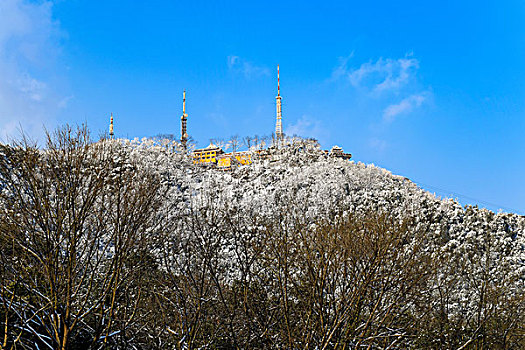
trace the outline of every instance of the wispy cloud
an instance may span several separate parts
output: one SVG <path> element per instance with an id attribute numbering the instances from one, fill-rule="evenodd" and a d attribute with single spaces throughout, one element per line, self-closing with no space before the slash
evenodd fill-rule
<path id="1" fill-rule="evenodd" d="M 63 98 L 58 102 L 58 108 L 62 109 L 66 108 L 71 100 L 74 99 L 74 95 L 70 95 Z"/>
<path id="2" fill-rule="evenodd" d="M 416 108 L 420 107 L 430 96 L 430 92 L 426 91 L 421 93 L 415 94 L 405 98 L 398 103 L 392 104 L 386 107 L 383 111 L 383 120 L 386 122 L 392 122 L 397 116 L 401 114 L 405 114 L 410 112 Z"/>
<path id="3" fill-rule="evenodd" d="M 368 146 L 373 149 L 379 152 L 383 152 L 387 147 L 388 145 L 386 141 L 382 139 L 376 137 L 372 137 L 368 142 Z"/>
<path id="4" fill-rule="evenodd" d="M 375 92 L 392 91 L 398 90 L 409 82 L 415 75 L 419 67 L 419 61 L 409 54 L 405 57 L 396 59 L 388 58 L 380 58 L 375 61 L 371 61 L 363 63 L 357 68 L 349 68 L 348 63 L 353 54 L 348 57 L 340 58 L 340 63 L 334 70 L 332 74 L 332 79 L 337 79 L 345 76 L 354 87 L 362 87 L 370 89 Z"/>
<path id="5" fill-rule="evenodd" d="M 348 63 L 350 59 L 354 57 L 354 51 L 352 51 L 348 56 L 344 57 L 338 57 L 339 63 L 337 66 L 333 71 L 330 80 L 334 81 L 340 78 L 348 75 Z"/>
<path id="6" fill-rule="evenodd" d="M 362 106 L 367 106 L 376 115 L 380 116 L 382 126 L 378 129 L 383 129 L 389 123 L 393 122 L 398 115 L 408 114 L 421 106 L 433 96 L 432 89 L 423 85 L 418 74 L 420 63 L 411 51 L 401 58 L 381 58 L 374 60 L 369 60 L 363 63 L 351 64 L 354 58 L 354 51 L 348 57 L 339 57 L 339 62 L 332 72 L 330 82 L 344 81 L 354 87 L 349 93 L 356 94 L 360 101 Z M 374 139 L 374 149 L 385 148 L 382 142 L 375 142 L 380 139 Z"/>
<path id="7" fill-rule="evenodd" d="M 250 79 L 251 78 L 255 78 L 261 76 L 267 76 L 271 73 L 267 67 L 257 65 L 242 58 L 234 55 L 227 56 L 227 63 L 228 67 L 231 71 L 243 74 L 246 78 Z"/>
<path id="8" fill-rule="evenodd" d="M 32 77 L 29 74 L 25 73 L 19 77 L 15 84 L 18 88 L 20 93 L 24 95 L 28 100 L 35 102 L 40 102 L 44 99 L 46 92 L 47 88 L 47 84 Z"/>
<path id="9" fill-rule="evenodd" d="M 316 139 L 322 142 L 322 141 L 327 139 L 329 135 L 328 131 L 322 124 L 319 120 L 310 117 L 306 115 L 304 115 L 299 119 L 295 123 L 285 127 L 285 133 L 291 136 L 296 135 L 304 137 L 311 137 Z"/>
<path id="10" fill-rule="evenodd" d="M 59 96 L 51 82 L 53 74 L 56 68 L 55 59 L 60 50 L 59 41 L 60 31 L 57 23 L 52 20 L 52 3 L 48 1 L 31 2 L 22 0 L 1 0 L 0 5 L 0 68 L 0 140 L 16 136 L 19 125 L 34 138 L 42 135 L 42 125 L 53 123 L 55 114 L 64 98 Z"/>

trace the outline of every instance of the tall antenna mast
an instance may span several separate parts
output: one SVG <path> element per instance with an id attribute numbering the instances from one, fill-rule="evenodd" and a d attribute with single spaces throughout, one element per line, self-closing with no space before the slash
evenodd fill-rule
<path id="1" fill-rule="evenodd" d="M 184 89 L 183 96 L 183 113 L 181 117 L 181 139 L 180 141 L 185 149 L 186 145 L 188 139 L 187 128 L 187 118 L 188 116 L 185 111 L 185 91 Z"/>
<path id="2" fill-rule="evenodd" d="M 275 132 L 276 138 L 278 141 L 282 140 L 283 136 L 282 125 L 282 116 L 281 101 L 280 90 L 279 69 L 279 65 L 277 65 L 277 73 L 278 89 L 278 93 L 276 99 L 276 125 Z"/>
<path id="3" fill-rule="evenodd" d="M 114 135 L 113 117 L 112 113 L 111 112 L 110 122 L 109 131 L 110 138 L 113 139 Z"/>

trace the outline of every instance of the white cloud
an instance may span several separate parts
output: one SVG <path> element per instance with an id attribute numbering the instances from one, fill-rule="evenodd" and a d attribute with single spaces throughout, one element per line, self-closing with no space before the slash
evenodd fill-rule
<path id="1" fill-rule="evenodd" d="M 418 60 L 411 58 L 403 58 L 395 60 L 391 59 L 383 59 L 381 58 L 374 63 L 370 62 L 362 64 L 358 69 L 351 71 L 348 75 L 351 83 L 355 86 L 359 86 L 363 84 L 372 84 L 373 90 L 378 92 L 398 89 L 408 82 L 413 73 L 417 70 L 419 64 Z"/>
<path id="2" fill-rule="evenodd" d="M 43 133 L 42 126 L 52 127 L 56 113 L 62 99 L 52 81 L 57 67 L 55 60 L 60 50 L 58 42 L 60 32 L 57 23 L 52 20 L 52 3 L 48 1 L 31 2 L 22 0 L 0 0 L 0 140 L 18 136 L 17 129 L 21 128 L 32 137 L 41 138 Z"/>
<path id="3" fill-rule="evenodd" d="M 334 70 L 332 74 L 332 79 L 336 79 L 342 77 L 346 77 L 353 86 L 369 88 L 376 92 L 390 91 L 399 89 L 408 83 L 410 79 L 415 77 L 416 72 L 419 67 L 419 61 L 409 55 L 403 58 L 396 59 L 386 58 L 388 59 L 379 58 L 376 62 L 371 61 L 363 63 L 356 69 L 348 69 L 348 61 L 353 56 L 353 52 L 349 57 L 344 58 L 340 58 L 340 64 Z"/>
<path id="4" fill-rule="evenodd" d="M 412 72 L 418 69 L 419 65 L 418 60 L 411 58 L 406 58 L 402 59 L 398 59 L 397 61 L 389 62 L 387 65 L 388 68 L 385 80 L 376 86 L 375 89 L 377 91 L 382 91 L 386 90 L 397 89 L 408 82 L 411 76 Z"/>
<path id="5" fill-rule="evenodd" d="M 409 52 L 403 58 L 381 58 L 362 63 L 355 67 L 351 67 L 349 63 L 354 53 L 347 57 L 339 58 L 339 63 L 332 73 L 331 80 L 345 80 L 356 88 L 352 93 L 357 94 L 362 104 L 380 115 L 384 124 L 391 122 L 400 114 L 407 114 L 419 107 L 433 95 L 430 86 L 422 90 L 422 84 L 418 75 L 419 60 L 413 57 L 413 53 Z M 370 146 L 381 150 L 386 146 L 377 139 Z"/>
<path id="6" fill-rule="evenodd" d="M 255 64 L 244 59 L 238 56 L 231 55 L 227 57 L 227 63 L 228 67 L 231 71 L 243 74 L 247 78 L 255 78 L 261 76 L 267 76 L 271 73 L 267 67 L 255 65 Z"/>
<path id="7" fill-rule="evenodd" d="M 347 69 L 348 62 L 354 55 L 354 51 L 352 51 L 349 56 L 344 57 L 340 57 L 338 58 L 339 62 L 339 65 L 334 69 L 332 73 L 331 80 L 336 80 L 348 74 L 348 67 Z"/>
<path id="8" fill-rule="evenodd" d="M 291 136 L 296 135 L 303 137 L 311 137 L 316 139 L 322 142 L 322 141 L 327 139 L 329 135 L 327 130 L 318 119 L 315 119 L 305 115 L 303 115 L 296 123 L 288 126 L 285 126 L 284 131 L 287 135 Z"/>
<path id="9" fill-rule="evenodd" d="M 383 112 L 383 120 L 387 122 L 394 121 L 395 117 L 401 114 L 405 114 L 410 112 L 414 109 L 421 106 L 423 102 L 427 100 L 430 95 L 429 91 L 416 94 L 412 95 L 402 100 L 396 104 L 392 104 L 385 108 Z"/>
<path id="10" fill-rule="evenodd" d="M 374 137 L 375 138 L 371 138 L 368 143 L 369 147 L 379 152 L 383 152 L 387 147 L 388 145 L 386 141 L 385 140 Z"/>
<path id="11" fill-rule="evenodd" d="M 41 102 L 44 97 L 45 92 L 47 87 L 45 83 L 37 80 L 26 73 L 20 77 L 16 83 L 16 86 L 18 86 L 20 92 L 26 96 L 30 100 L 38 102 Z"/>
<path id="12" fill-rule="evenodd" d="M 58 108 L 63 109 L 67 107 L 69 103 L 74 97 L 75 96 L 71 95 L 63 98 L 58 102 Z"/>

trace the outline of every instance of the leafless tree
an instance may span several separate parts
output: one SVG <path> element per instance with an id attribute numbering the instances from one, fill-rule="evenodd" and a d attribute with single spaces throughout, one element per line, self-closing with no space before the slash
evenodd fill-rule
<path id="1" fill-rule="evenodd" d="M 148 236 L 152 234 L 151 220 L 158 204 L 159 185 L 154 176 L 138 169 L 119 148 L 119 143 L 109 140 L 93 143 L 85 126 L 74 130 L 67 126 L 48 135 L 46 149 L 40 150 L 26 142 L 0 146 L 0 181 L 2 188 L 0 209 L 3 219 L 0 225 L 1 258 L 3 265 L 1 291 L 3 310 L 3 348 L 32 348 L 35 343 L 39 348 L 66 349 L 83 344 L 95 347 L 111 344 L 133 321 L 141 290 L 134 278 L 148 253 Z"/>
<path id="2" fill-rule="evenodd" d="M 245 147 L 249 150 L 251 149 L 254 144 L 253 138 L 248 136 L 242 139 L 241 145 Z"/>
<path id="3" fill-rule="evenodd" d="M 241 140 L 238 135 L 233 135 L 232 137 L 231 135 L 229 142 L 228 140 L 228 145 L 229 145 L 233 153 L 237 152 L 239 149 L 242 143 Z"/>

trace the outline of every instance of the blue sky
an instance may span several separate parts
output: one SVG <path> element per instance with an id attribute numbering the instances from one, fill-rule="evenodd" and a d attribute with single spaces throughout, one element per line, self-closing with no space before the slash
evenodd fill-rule
<path id="1" fill-rule="evenodd" d="M 49 1 L 0 0 L 0 138 L 16 137 L 20 126 L 36 139 L 42 139 L 42 126 L 51 129 L 64 123 L 87 123 L 96 135 L 107 130 L 110 112 L 114 112 L 116 136 L 134 138 L 166 133 L 178 134 L 182 91 L 186 89 L 189 134 L 203 147 L 213 138 L 271 134 L 275 121 L 276 65 L 280 63 L 284 132 L 318 138 L 325 149 L 337 144 L 354 155 L 354 160 L 378 165 L 409 178 L 437 195 L 457 197 L 461 202 L 525 214 L 524 154 L 525 112 L 525 3 L 518 1 L 347 1 L 282 1 L 278 2 L 222 1 L 87 1 L 73 0 Z"/>

